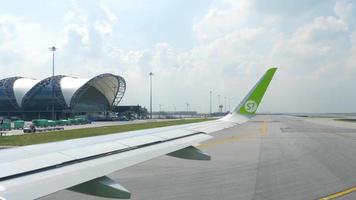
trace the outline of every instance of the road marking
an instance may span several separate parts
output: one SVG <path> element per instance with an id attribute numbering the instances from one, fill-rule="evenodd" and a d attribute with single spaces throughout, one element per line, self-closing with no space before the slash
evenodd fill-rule
<path id="1" fill-rule="evenodd" d="M 245 139 L 253 137 L 257 135 L 259 133 L 256 133 L 252 134 L 247 134 L 235 136 L 231 136 L 227 137 L 217 140 L 213 140 L 202 144 L 197 147 L 204 149 L 202 148 L 208 148 L 219 145 L 236 141 L 243 139 Z M 260 130 L 260 134 L 261 136 L 265 136 L 266 135 L 268 131 L 268 127 L 266 122 L 264 121 L 262 124 L 262 125 L 259 130 Z"/>
<path id="2" fill-rule="evenodd" d="M 254 136 L 257 134 L 244 134 L 246 135 L 232 136 L 226 137 L 219 140 L 213 140 L 209 142 L 204 143 L 198 146 L 198 147 L 203 149 L 206 148 L 210 148 L 214 146 L 220 145 L 231 142 L 236 141 L 243 139 L 249 138 Z"/>
<path id="3" fill-rule="evenodd" d="M 322 198 L 319 200 L 330 200 L 341 197 L 356 191 L 356 187 L 352 187 L 352 188 L 347 189 L 336 193 Z"/>
<path id="4" fill-rule="evenodd" d="M 266 121 L 263 121 L 262 125 L 260 129 L 260 132 L 262 136 L 266 136 L 268 131 L 268 127 Z"/>

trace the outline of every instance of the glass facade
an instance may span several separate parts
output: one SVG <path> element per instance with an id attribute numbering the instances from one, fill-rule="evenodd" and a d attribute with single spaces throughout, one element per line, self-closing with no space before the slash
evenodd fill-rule
<path id="1" fill-rule="evenodd" d="M 14 82 L 21 77 L 11 77 L 9 78 L 8 78 L 0 80 L 0 111 L 11 111 L 19 109 L 16 103 L 16 100 L 14 96 L 13 87 Z"/>
<path id="2" fill-rule="evenodd" d="M 94 87 L 90 86 L 87 90 L 80 95 L 81 96 L 74 101 L 76 102 L 72 102 L 72 109 L 77 112 L 79 112 L 83 111 L 83 112 L 87 111 L 87 112 L 91 111 L 95 112 L 96 111 L 105 111 L 110 110 L 110 104 L 106 98 L 99 90 Z"/>
<path id="3" fill-rule="evenodd" d="M 17 77 L 0 80 L 0 116 L 7 112 L 8 113 L 12 112 L 24 114 L 29 113 L 45 113 L 50 113 L 52 110 L 52 105 L 54 101 L 54 108 L 56 113 L 69 113 L 98 112 L 109 111 L 117 100 L 119 102 L 124 94 L 126 87 L 126 83 L 122 77 L 111 74 L 102 74 L 91 79 L 82 79 L 60 75 L 53 78 L 49 77 L 26 87 L 20 87 L 24 85 L 21 80 L 17 82 L 18 87 L 13 87 Z M 65 81 L 61 82 L 62 77 L 66 77 Z M 52 90 L 52 80 L 53 82 L 53 86 L 54 90 Z M 15 94 L 24 94 L 22 95 L 13 95 Z M 11 79 L 11 82 L 6 80 Z M 29 88 L 26 90 L 23 88 Z M 20 88 L 21 90 L 16 91 Z"/>

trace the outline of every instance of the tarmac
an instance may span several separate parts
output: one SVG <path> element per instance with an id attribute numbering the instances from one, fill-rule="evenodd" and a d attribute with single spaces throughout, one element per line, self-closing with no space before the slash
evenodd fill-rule
<path id="1" fill-rule="evenodd" d="M 336 121 L 332 118 L 304 117 L 298 117 L 282 115 L 261 115 L 242 125 L 220 131 L 213 134 L 214 138 L 200 145 L 199 148 L 213 156 L 211 161 L 196 161 L 180 159 L 167 156 L 163 156 L 128 168 L 109 175 L 113 179 L 131 191 L 133 200 L 203 200 L 263 200 L 290 199 L 294 200 L 307 199 L 320 199 L 327 200 L 332 199 L 343 200 L 356 199 L 356 123 Z M 76 200 L 105 199 L 63 190 L 42 198 L 42 200 L 57 199 L 71 199 Z"/>

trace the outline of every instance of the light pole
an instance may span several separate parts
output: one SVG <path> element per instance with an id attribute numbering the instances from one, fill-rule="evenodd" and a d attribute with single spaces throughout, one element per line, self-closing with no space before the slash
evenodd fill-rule
<path id="1" fill-rule="evenodd" d="M 161 110 L 162 107 L 162 104 L 159 104 L 159 120 L 161 117 L 162 108 Z"/>
<path id="2" fill-rule="evenodd" d="M 228 101 L 228 109 L 230 113 L 231 111 L 230 105 L 231 101 L 231 98 L 229 96 Z"/>
<path id="3" fill-rule="evenodd" d="M 226 112 L 226 107 L 227 109 L 226 105 L 227 107 L 227 99 L 228 98 L 224 97 L 224 112 Z"/>
<path id="4" fill-rule="evenodd" d="M 212 91 L 210 90 L 209 94 L 210 92 L 210 115 L 212 115 Z"/>
<path id="5" fill-rule="evenodd" d="M 175 104 L 173 104 L 174 114 L 173 116 L 176 118 L 177 116 L 176 108 Z"/>
<path id="6" fill-rule="evenodd" d="M 52 77 L 51 81 L 52 93 L 52 120 L 55 120 L 54 106 L 55 102 L 54 95 L 54 83 L 53 85 L 54 77 L 54 58 L 55 52 L 57 49 L 57 48 L 53 46 L 49 48 L 49 51 L 52 51 Z"/>
<path id="7" fill-rule="evenodd" d="M 155 75 L 151 72 L 149 73 L 150 79 L 150 119 L 152 119 L 152 76 Z"/>
<path id="8" fill-rule="evenodd" d="M 220 96 L 222 95 L 218 94 L 217 97 L 218 95 L 218 112 L 220 113 L 221 112 L 220 109 Z"/>

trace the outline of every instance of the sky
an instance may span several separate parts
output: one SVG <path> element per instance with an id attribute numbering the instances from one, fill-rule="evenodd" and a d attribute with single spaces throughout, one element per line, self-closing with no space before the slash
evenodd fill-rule
<path id="1" fill-rule="evenodd" d="M 124 77 L 127 83 L 126 93 L 121 104 L 149 106 L 149 72 L 153 72 L 153 110 L 158 110 L 161 103 L 162 110 L 186 110 L 186 103 L 190 103 L 190 109 L 200 112 L 209 112 L 209 91 L 212 90 L 213 111 L 217 111 L 218 95 L 221 103 L 234 108 L 269 66 L 277 66 L 278 70 L 259 109 L 260 112 L 356 112 L 356 0 L 304 0 L 294 1 L 276 0 L 272 1 L 256 0 L 169 0 L 137 0 L 125 1 L 121 0 L 109 1 L 79 0 L 39 1 L 2 0 L 0 8 L 0 77 L 21 76 L 39 79 L 50 76 L 52 57 L 47 47 L 56 46 L 55 73 L 84 78 L 89 78 L 102 73 L 112 73 Z"/>

